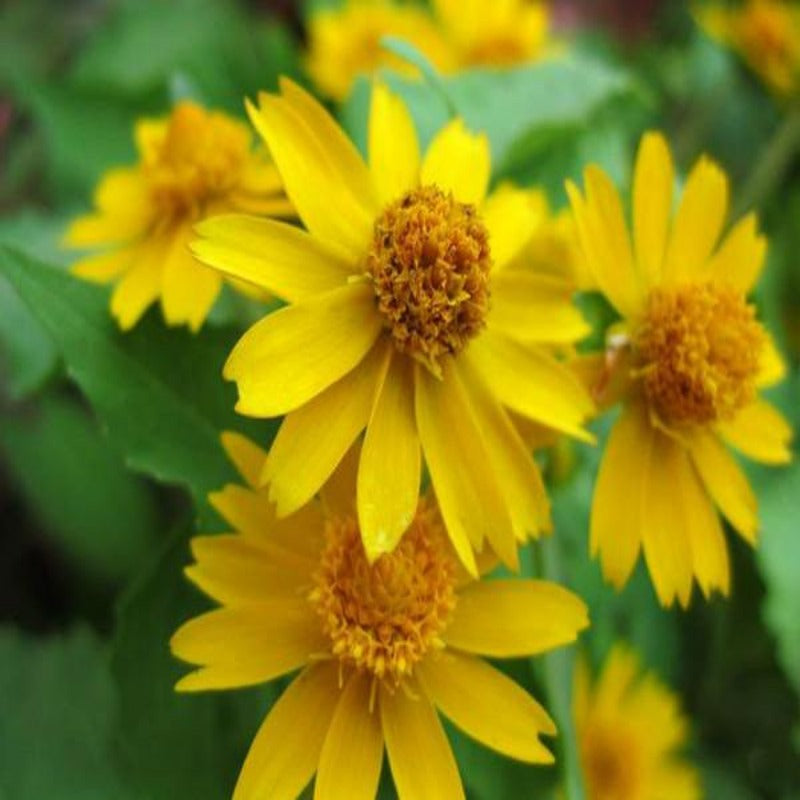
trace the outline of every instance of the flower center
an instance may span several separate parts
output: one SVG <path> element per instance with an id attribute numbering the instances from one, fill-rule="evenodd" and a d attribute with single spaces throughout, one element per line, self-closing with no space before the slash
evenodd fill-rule
<path id="1" fill-rule="evenodd" d="M 438 511 L 423 500 L 410 527 L 392 553 L 382 555 L 372 565 L 368 562 L 354 517 L 328 520 L 326 531 L 326 545 L 310 599 L 321 619 L 324 632 L 330 637 L 333 655 L 343 664 L 368 672 L 394 686 L 399 685 L 431 648 L 444 647 L 440 637 L 455 606 L 456 563 L 449 550 Z"/>
<path id="2" fill-rule="evenodd" d="M 702 424 L 729 419 L 756 396 L 755 382 L 765 341 L 765 333 L 755 318 L 755 309 L 746 302 L 742 293 L 730 286 L 712 283 L 693 283 L 674 288 L 652 290 L 649 298 L 643 321 L 634 338 L 634 345 L 646 396 L 659 415 L 669 424 Z"/>
<path id="3" fill-rule="evenodd" d="M 175 108 L 169 120 L 163 140 L 148 156 L 145 167 L 153 196 L 164 218 L 172 219 L 189 215 L 195 217 L 205 214 L 204 208 L 210 201 L 229 192 L 238 182 L 249 152 L 250 138 L 248 131 L 243 125 L 218 113 L 209 112 L 191 102 L 183 102 Z"/>
<path id="4" fill-rule="evenodd" d="M 440 372 L 440 361 L 444 356 L 457 354 L 484 326 L 490 298 L 489 277 L 491 262 L 488 231 L 472 205 L 460 203 L 435 186 L 427 186 L 409 192 L 386 208 L 375 224 L 373 238 L 365 266 L 372 279 L 379 309 L 384 316 L 396 347 L 424 364 L 436 374 Z"/>
<path id="5" fill-rule="evenodd" d="M 585 736 L 582 745 L 582 756 L 590 798 L 624 800 L 639 796 L 639 785 L 638 764 L 635 755 L 638 749 L 635 741 L 628 741 L 621 731 L 594 730 Z"/>

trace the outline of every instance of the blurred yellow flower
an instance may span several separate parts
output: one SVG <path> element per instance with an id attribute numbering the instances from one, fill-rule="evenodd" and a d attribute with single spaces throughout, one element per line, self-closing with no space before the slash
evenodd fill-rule
<path id="1" fill-rule="evenodd" d="M 341 7 L 320 9 L 311 14 L 308 25 L 308 50 L 306 63 L 309 74 L 321 92 L 338 101 L 346 100 L 358 75 L 370 75 L 380 67 L 389 67 L 404 73 L 415 73 L 408 63 L 385 50 L 380 43 L 384 36 L 399 37 L 411 43 L 439 70 L 447 71 L 455 65 L 451 51 L 427 10 L 413 3 L 399 3 L 392 0 L 346 0 Z"/>
<path id="2" fill-rule="evenodd" d="M 588 800 L 700 800 L 702 793 L 697 770 L 676 752 L 686 743 L 689 731 L 687 722 L 680 709 L 677 697 L 651 673 L 642 673 L 637 656 L 626 647 L 618 645 L 613 648 L 595 685 L 591 685 L 588 667 L 581 661 L 576 671 L 573 699 L 573 709 Z"/>
<path id="3" fill-rule="evenodd" d="M 511 66 L 534 60 L 542 55 L 549 40 L 550 18 L 549 8 L 546 2 L 534 0 L 448 0 L 432 0 L 435 14 L 441 26 L 442 32 L 454 50 L 458 66 Z"/>
<path id="4" fill-rule="evenodd" d="M 172 325 L 187 324 L 194 332 L 202 325 L 221 289 L 221 275 L 194 260 L 189 249 L 193 225 L 207 215 L 233 210 L 287 216 L 293 211 L 283 192 L 277 171 L 265 154 L 251 151 L 251 135 L 246 125 L 218 112 L 210 112 L 193 103 L 184 100 L 164 119 L 139 121 L 134 129 L 139 164 L 110 170 L 101 180 L 94 194 L 95 211 L 72 222 L 64 243 L 73 248 L 98 248 L 102 251 L 79 261 L 71 268 L 74 274 L 91 281 L 116 284 L 111 301 L 111 311 L 123 330 L 132 328 L 152 303 L 160 298 L 166 322 Z"/>
<path id="5" fill-rule="evenodd" d="M 742 5 L 734 7 L 715 5 L 699 7 L 697 17 L 701 25 L 711 35 L 734 49 L 774 92 L 780 95 L 795 94 L 800 86 L 800 9 L 795 2 L 786 2 L 782 0 L 746 0 Z"/>
<path id="6" fill-rule="evenodd" d="M 585 171 L 585 196 L 570 181 L 567 186 L 586 260 L 598 286 L 624 319 L 610 331 L 604 362 L 616 376 L 605 375 L 605 387 L 615 383 L 624 403 L 622 414 L 612 429 L 598 475 L 591 518 L 591 551 L 600 555 L 605 576 L 618 588 L 625 584 L 642 548 L 660 602 L 689 604 L 694 576 L 706 597 L 714 590 L 729 592 L 729 558 L 716 505 L 745 540 L 754 546 L 758 527 L 756 498 L 745 476 L 725 444 L 758 461 L 775 465 L 789 461 L 790 427 L 776 409 L 759 397 L 759 390 L 780 381 L 785 369 L 772 341 L 745 298 L 760 275 L 766 256 L 766 241 L 758 232 L 755 213 L 744 217 L 719 241 L 728 212 L 728 182 L 720 167 L 703 156 L 688 176 L 679 208 L 673 216 L 674 169 L 668 145 L 660 134 L 645 134 L 639 150 L 633 185 L 633 240 L 631 244 L 620 199 L 609 178 L 595 165 Z"/>
<path id="7" fill-rule="evenodd" d="M 223 374 L 239 384 L 238 412 L 259 418 L 286 415 L 263 472 L 281 517 L 303 506 L 320 488 L 354 440 L 367 427 L 358 480 L 359 525 L 370 560 L 393 549 L 417 512 L 422 449 L 447 529 L 463 563 L 475 574 L 474 554 L 487 542 L 508 566 L 517 564 L 516 543 L 548 526 L 548 503 L 537 467 L 509 419 L 507 408 L 577 438 L 590 438 L 581 425 L 594 408 L 581 382 L 551 354 L 550 343 L 574 341 L 586 328 L 567 296 L 554 301 L 549 280 L 511 264 L 529 241 L 536 222 L 526 191 L 508 189 L 487 197 L 491 161 L 487 137 L 470 133 L 457 118 L 437 134 L 422 159 L 412 118 L 403 103 L 378 83 L 373 90 L 369 129 L 369 167 L 320 103 L 287 80 L 280 96 L 261 94 L 259 109 L 249 106 L 253 122 L 264 137 L 307 232 L 272 220 L 230 215 L 202 223 L 193 251 L 204 263 L 260 286 L 290 303 L 250 328 L 231 353 Z"/>
<path id="8" fill-rule="evenodd" d="M 235 790 L 233 800 L 293 800 L 316 774 L 315 798 L 374 798 L 385 748 L 400 800 L 465 797 L 458 770 L 436 708 L 469 735 L 509 757 L 532 763 L 552 763 L 553 757 L 538 737 L 557 733 L 548 713 L 518 685 L 478 656 L 498 658 L 530 656 L 573 641 L 588 622 L 586 606 L 577 596 L 555 584 L 532 580 L 469 580 L 454 557 L 434 501 L 422 498 L 410 526 L 394 552 L 369 563 L 361 543 L 355 511 L 356 460 L 351 453 L 316 500 L 281 521 L 258 481 L 266 454 L 243 437 L 227 433 L 222 441 L 250 487 L 229 485 L 210 500 L 236 533 L 195 538 L 191 546 L 196 562 L 185 571 L 190 579 L 222 606 L 185 623 L 170 641 L 174 654 L 199 668 L 177 683 L 181 691 L 217 690 L 255 685 L 301 669 L 269 713 L 250 747 Z"/>

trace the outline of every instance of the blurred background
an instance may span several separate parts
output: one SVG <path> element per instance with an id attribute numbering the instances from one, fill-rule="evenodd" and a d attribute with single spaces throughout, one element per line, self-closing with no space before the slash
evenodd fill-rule
<path id="1" fill-rule="evenodd" d="M 236 698 L 175 698 L 170 685 L 181 671 L 166 651 L 171 630 L 204 602 L 179 576 L 194 515 L 190 493 L 149 477 L 147 443 L 135 438 L 136 422 L 148 410 L 84 379 L 74 343 L 69 353 L 0 277 L 0 798 L 12 800 L 111 798 L 222 798 L 229 792 L 243 752 L 276 689 L 240 692 Z M 138 117 L 163 114 L 177 98 L 190 97 L 243 117 L 243 97 L 274 88 L 282 73 L 310 85 L 305 59 L 309 18 L 327 2 L 188 0 L 5 0 L 0 3 L 0 238 L 55 266 L 67 267 L 71 257 L 58 246 L 67 221 L 88 208 L 96 181 L 108 167 L 133 161 L 132 124 Z M 800 420 L 797 366 L 800 349 L 800 194 L 795 99 L 776 96 L 729 51 L 700 30 L 687 4 L 676 0 L 565 0 L 551 4 L 553 51 L 575 65 L 550 91 L 531 96 L 538 117 L 504 148 L 497 176 L 544 187 L 555 209 L 565 205 L 563 183 L 591 160 L 601 163 L 624 188 L 641 131 L 653 126 L 666 130 L 683 171 L 704 151 L 718 159 L 731 176 L 740 210 L 757 203 L 771 245 L 769 266 L 758 296 L 759 307 L 792 366 L 791 377 L 772 397 L 796 425 Z M 750 470 L 761 499 L 765 534 L 757 555 L 730 536 L 735 578 L 731 600 L 697 601 L 688 612 L 659 610 L 646 577 L 640 573 L 620 597 L 602 585 L 598 567 L 586 555 L 588 509 L 599 453 L 582 447 L 551 455 L 556 530 L 564 545 L 564 580 L 591 603 L 595 626 L 585 645 L 596 663 L 619 636 L 632 641 L 647 664 L 679 691 L 693 726 L 691 756 L 700 765 L 710 800 L 800 799 L 800 473 L 796 465 L 781 471 Z M 135 373 L 156 349 L 154 371 L 171 393 L 197 406 L 214 430 L 243 426 L 232 412 L 233 389 L 219 381 L 219 367 L 245 312 L 223 305 L 199 337 L 164 329 L 156 311 L 126 339 L 122 368 Z M 556 776 L 504 762 L 462 739 L 457 742 L 471 796 L 478 798 L 547 797 Z M 336 111 L 357 140 L 364 141 L 364 82 Z M 774 153 L 772 166 L 752 176 L 764 152 Z M 511 112 L 525 113 L 525 94 L 517 94 Z M 775 138 L 795 136 L 775 158 Z M 587 314 L 603 314 L 588 301 Z M 271 426 L 254 427 L 264 438 Z"/>

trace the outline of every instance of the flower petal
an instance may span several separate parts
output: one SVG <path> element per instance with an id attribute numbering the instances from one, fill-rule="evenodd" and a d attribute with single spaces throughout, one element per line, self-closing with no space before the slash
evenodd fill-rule
<path id="1" fill-rule="evenodd" d="M 414 698 L 402 691 L 389 692 L 382 684 L 379 697 L 382 727 L 390 766 L 399 800 L 464 800 L 465 796 L 458 770 L 451 748 L 435 710 L 426 697 L 419 691 Z"/>
<path id="2" fill-rule="evenodd" d="M 538 216 L 535 207 L 531 201 L 530 192 L 507 184 L 502 186 L 488 197 L 480 211 L 481 217 L 488 230 L 493 270 L 501 270 L 513 261 L 531 240 L 534 234 Z M 494 285 L 492 291 L 494 296 Z"/>
<path id="3" fill-rule="evenodd" d="M 536 655 L 576 640 L 578 633 L 589 624 L 587 606 L 578 596 L 554 583 L 544 581 L 503 579 L 482 581 L 470 584 L 460 594 L 450 623 L 442 635 L 448 645 L 472 653 L 503 658 Z"/>
<path id="4" fill-rule="evenodd" d="M 767 251 L 767 239 L 758 232 L 758 219 L 756 213 L 750 213 L 741 219 L 727 235 L 721 245 L 708 264 L 707 273 L 710 278 L 731 284 L 745 293 L 749 293 L 755 285 L 764 267 Z"/>
<path id="5" fill-rule="evenodd" d="M 756 541 L 758 528 L 757 500 L 746 477 L 732 456 L 714 433 L 706 431 L 698 431 L 692 437 L 690 443 L 692 459 L 707 490 L 724 515 L 745 540 L 754 545 Z"/>
<path id="6" fill-rule="evenodd" d="M 523 345 L 494 331 L 486 331 L 471 342 L 466 355 L 475 366 L 500 402 L 521 415 L 585 441 L 593 442 L 593 437 L 582 428 L 584 420 L 593 412 L 593 405 L 586 391 L 574 373 L 556 360 L 542 348 Z"/>
<path id="7" fill-rule="evenodd" d="M 151 304 L 157 300 L 160 294 L 164 260 L 170 244 L 168 237 L 160 236 L 146 241 L 136 249 L 132 265 L 116 286 L 112 294 L 110 309 L 122 330 L 129 330 L 136 324 Z"/>
<path id="8" fill-rule="evenodd" d="M 83 279 L 103 284 L 111 281 L 118 277 L 129 268 L 136 251 L 133 247 L 115 248 L 115 249 L 90 256 L 72 264 L 69 269 L 71 273 Z"/>
<path id="9" fill-rule="evenodd" d="M 790 446 L 793 435 L 792 428 L 780 412 L 764 400 L 756 400 L 738 412 L 734 419 L 717 425 L 717 430 L 726 442 L 743 454 L 758 462 L 777 465 L 789 463 L 792 457 Z"/>
<path id="10" fill-rule="evenodd" d="M 373 289 L 364 282 L 345 286 L 317 296 L 305 303 L 284 308 L 270 314 L 250 328 L 238 342 L 225 365 L 224 374 L 227 379 L 236 380 L 239 392 L 239 401 L 236 408 L 242 414 L 263 417 L 279 416 L 300 407 L 358 365 L 370 349 L 382 329 L 382 321 L 375 308 Z"/>
<path id="11" fill-rule="evenodd" d="M 342 285 L 357 269 L 337 252 L 306 232 L 294 226 L 273 220 L 243 215 L 225 215 L 204 220 L 195 230 L 203 238 L 193 241 L 191 249 L 197 259 L 229 276 L 246 281 L 262 288 L 291 303 L 299 302 Z"/>
<path id="12" fill-rule="evenodd" d="M 366 674 L 354 673 L 341 693 L 321 752 L 315 785 L 314 800 L 374 800 L 377 792 L 383 756 L 383 737 L 378 708 L 371 707 L 370 698 L 372 681 Z"/>
<path id="13" fill-rule="evenodd" d="M 386 360 L 386 348 L 378 343 L 363 362 L 306 404 L 286 416 L 271 447 L 263 474 L 263 481 L 270 483 L 269 496 L 276 503 L 278 514 L 284 516 L 301 507 L 321 489 L 358 435 L 367 425 L 382 367 Z M 355 484 L 351 500 L 355 500 Z"/>
<path id="14" fill-rule="evenodd" d="M 386 205 L 398 199 L 404 194 L 418 185 L 420 172 L 420 152 L 416 130 L 412 116 L 402 99 L 390 91 L 383 83 L 376 81 L 372 87 L 368 135 L 369 167 L 377 190 L 379 204 Z"/>
<path id="15" fill-rule="evenodd" d="M 486 197 L 491 170 L 489 141 L 485 134 L 472 134 L 466 129 L 463 119 L 457 118 L 448 123 L 434 138 L 424 157 L 421 173 L 421 184 L 426 185 L 436 185 L 445 192 L 450 191 L 457 201 L 479 207 Z"/>
<path id="16" fill-rule="evenodd" d="M 669 147 L 663 135 L 655 132 L 648 132 L 643 136 L 640 144 L 634 173 L 633 202 L 634 239 L 637 263 L 646 284 L 650 287 L 655 286 L 660 280 L 667 242 L 672 206 L 675 172 Z"/>
<path id="17" fill-rule="evenodd" d="M 756 383 L 759 388 L 768 388 L 780 382 L 785 378 L 787 371 L 786 364 L 774 340 L 770 334 L 766 332 L 766 340 L 761 355 L 761 360 L 760 369 Z"/>
<path id="18" fill-rule="evenodd" d="M 372 562 L 384 553 L 391 552 L 413 520 L 418 505 L 421 470 L 420 442 L 417 434 L 414 411 L 414 373 L 408 359 L 396 352 L 388 361 L 384 378 L 375 398 L 362 449 L 357 480 L 358 518 L 361 536 L 368 559 Z"/>
<path id="19" fill-rule="evenodd" d="M 425 660 L 417 667 L 417 673 L 425 691 L 433 703 L 464 732 L 491 748 L 509 757 L 531 763 L 549 764 L 554 762 L 553 756 L 538 738 L 539 734 L 556 735 L 556 727 L 546 711 L 524 690 L 508 677 L 481 659 L 445 650 L 437 656 Z"/>
<path id="20" fill-rule="evenodd" d="M 320 628 L 319 621 L 305 598 L 296 597 L 231 608 L 223 608 L 205 613 L 185 623 L 171 638 L 170 647 L 175 657 L 203 668 L 183 677 L 175 686 L 180 692 L 242 687 L 262 683 L 292 671 L 306 664 L 314 654 L 325 652 L 330 645 Z"/>
<path id="21" fill-rule="evenodd" d="M 718 241 L 727 215 L 729 190 L 726 175 L 717 164 L 704 156 L 699 160 L 690 173 L 685 186 L 680 206 L 676 215 L 663 269 L 663 281 L 676 283 L 701 276 Z"/>
<path id="22" fill-rule="evenodd" d="M 239 473 L 247 482 L 252 489 L 260 486 L 260 476 L 267 457 L 266 452 L 244 435 L 231 431 L 221 433 L 221 442 L 228 457 Z"/>
<path id="23" fill-rule="evenodd" d="M 272 800 L 295 800 L 314 775 L 340 692 L 338 684 L 338 667 L 334 661 L 314 663 L 308 667 L 291 683 L 271 709 L 251 745 L 234 790 L 233 800 L 258 800 L 263 797 Z"/>

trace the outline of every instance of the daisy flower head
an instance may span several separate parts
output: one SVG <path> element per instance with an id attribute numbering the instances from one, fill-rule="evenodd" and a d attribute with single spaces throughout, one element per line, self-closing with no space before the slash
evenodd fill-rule
<path id="1" fill-rule="evenodd" d="M 533 222 L 528 195 L 520 190 L 488 195 L 490 161 L 487 137 L 470 133 L 459 118 L 440 130 L 422 157 L 412 119 L 403 102 L 378 83 L 373 90 L 369 127 L 369 166 L 323 107 L 293 83 L 284 80 L 280 96 L 261 94 L 259 107 L 249 106 L 252 119 L 267 143 L 306 230 L 251 216 L 226 216 L 203 223 L 193 252 L 206 264 L 272 292 L 290 304 L 256 323 L 234 347 L 223 374 L 238 384 L 238 412 L 255 417 L 285 416 L 262 473 L 281 517 L 303 506 L 320 488 L 356 438 L 366 429 L 358 476 L 358 523 L 370 560 L 392 550 L 416 514 L 423 455 L 446 527 L 462 562 L 476 575 L 475 554 L 486 541 L 505 563 L 516 566 L 518 542 L 549 525 L 547 500 L 537 467 L 510 420 L 508 410 L 574 436 L 588 438 L 582 424 L 592 410 L 591 400 L 573 373 L 552 355 L 552 342 L 572 341 L 581 331 L 576 311 L 568 309 L 563 324 L 542 328 L 536 313 L 553 302 L 548 283 L 535 273 L 511 264 L 530 239 Z"/>
<path id="2" fill-rule="evenodd" d="M 322 93 L 337 101 L 343 101 L 348 97 L 357 78 L 361 75 L 371 75 L 380 68 L 389 68 L 404 73 L 415 74 L 415 69 L 383 47 L 382 39 L 387 36 L 399 37 L 412 44 L 439 70 L 448 71 L 455 66 L 450 46 L 445 40 L 430 14 L 423 6 L 410 3 L 400 3 L 393 0 L 345 0 L 341 7 L 323 8 L 312 11 L 308 24 L 308 48 L 306 64 L 309 75 Z"/>
<path id="3" fill-rule="evenodd" d="M 263 152 L 255 152 L 251 147 L 252 136 L 246 125 L 220 112 L 209 111 L 190 101 L 181 101 L 166 118 L 139 120 L 134 129 L 139 162 L 134 166 L 112 169 L 101 178 L 94 195 L 95 211 L 72 222 L 64 239 L 67 247 L 99 250 L 74 264 L 71 272 L 85 279 L 102 283 L 115 283 L 110 310 L 124 331 L 134 326 L 150 305 L 160 299 L 165 319 L 169 325 L 188 325 L 193 332 L 201 327 L 222 287 L 221 275 L 194 260 L 189 249 L 193 225 L 207 215 L 236 210 L 287 216 L 293 212 L 283 193 L 278 172 Z"/>
<path id="4" fill-rule="evenodd" d="M 576 669 L 573 696 L 573 711 L 588 800 L 700 800 L 702 794 L 698 773 L 678 752 L 688 738 L 689 726 L 680 708 L 677 696 L 653 674 L 642 670 L 637 655 L 626 646 L 616 645 L 611 651 L 597 680 L 592 684 L 587 664 L 580 660 Z"/>
<path id="5" fill-rule="evenodd" d="M 610 370 L 596 390 L 612 385 L 624 407 L 609 436 L 599 471 L 592 508 L 590 540 L 591 553 L 600 555 L 604 574 L 618 589 L 626 583 L 642 550 L 661 604 L 689 604 L 694 578 L 706 597 L 715 589 L 727 595 L 730 581 L 727 549 L 717 508 L 746 541 L 755 546 L 758 525 L 756 496 L 726 445 L 759 462 L 778 465 L 789 461 L 791 430 L 778 411 L 760 397 L 760 390 L 779 381 L 785 370 L 774 344 L 747 299 L 764 265 L 767 244 L 752 213 L 740 220 L 721 238 L 728 210 L 728 181 L 720 167 L 703 156 L 688 176 L 677 211 L 673 214 L 674 169 L 668 145 L 660 134 L 648 132 L 641 141 L 633 181 L 633 243 L 629 236 L 621 201 L 608 176 L 594 165 L 585 170 L 583 194 L 571 181 L 567 186 L 585 258 L 597 285 L 623 319 L 610 330 L 604 362 Z"/>
<path id="6" fill-rule="evenodd" d="M 701 26 L 714 38 L 732 48 L 765 83 L 775 93 L 782 96 L 795 95 L 800 87 L 800 10 L 792 0 L 747 0 L 737 7 L 715 5 L 702 6 L 698 9 L 697 17 Z"/>
<path id="7" fill-rule="evenodd" d="M 265 719 L 250 748 L 234 791 L 234 800 L 295 800 L 316 773 L 314 798 L 372 799 L 376 794 L 385 749 L 400 800 L 464 798 L 458 769 L 436 709 L 473 737 L 509 757 L 532 763 L 552 763 L 553 757 L 538 737 L 557 733 L 548 713 L 525 691 L 480 656 L 502 658 L 536 654 L 572 642 L 588 622 L 585 604 L 569 591 L 549 582 L 530 580 L 471 580 L 462 569 L 445 533 L 438 508 L 432 498 L 421 498 L 411 524 L 396 549 L 370 563 L 362 546 L 355 509 L 356 459 L 349 453 L 319 497 L 283 520 L 278 518 L 265 490 L 257 486 L 266 454 L 242 436 L 227 434 L 222 440 L 248 485 L 230 485 L 210 499 L 234 533 L 196 537 L 191 544 L 195 562 L 185 571 L 190 579 L 221 606 L 183 624 L 170 644 L 175 656 L 198 667 L 176 685 L 182 691 L 220 690 L 254 685 L 300 670 Z"/>

